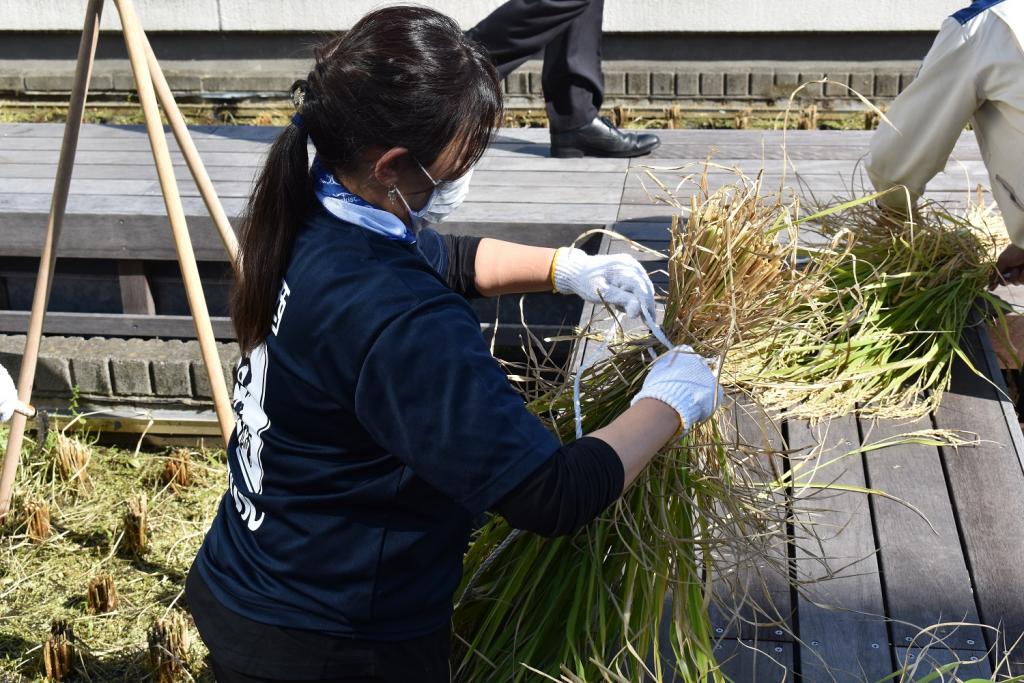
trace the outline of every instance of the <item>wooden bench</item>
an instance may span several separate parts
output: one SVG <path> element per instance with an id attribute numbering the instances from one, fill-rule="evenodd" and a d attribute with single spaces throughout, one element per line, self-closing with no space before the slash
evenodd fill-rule
<path id="1" fill-rule="evenodd" d="M 82 130 L 60 250 L 54 300 L 45 330 L 54 334 L 190 338 L 194 335 L 177 273 L 173 246 L 146 135 L 141 126 L 85 125 Z M 666 212 L 650 202 L 633 170 L 644 164 L 688 167 L 692 173 L 711 154 L 716 163 L 755 172 L 764 167 L 769 184 L 781 178 L 783 169 L 782 134 L 751 131 L 663 131 L 663 145 L 650 157 L 638 160 L 550 158 L 546 129 L 502 129 L 476 171 L 468 201 L 444 227 L 452 232 L 496 237 L 549 246 L 567 244 L 584 230 L 618 222 L 638 237 L 663 228 Z M 41 248 L 63 128 L 62 124 L 6 124 L 0 132 L 0 334 L 25 331 L 34 273 Z M 230 217 L 239 215 L 278 128 L 243 126 L 193 126 L 194 139 Z M 792 180 L 794 168 L 820 194 L 833 194 L 864 185 L 863 177 L 853 174 L 855 163 L 865 153 L 868 132 L 791 132 L 785 137 Z M 225 316 L 229 274 L 223 249 L 173 140 L 168 136 L 190 228 L 218 338 L 231 339 L 231 327 Z M 972 183 L 987 183 L 976 144 L 966 136 L 954 152 L 957 159 L 930 187 L 935 198 L 959 198 Z M 558 298 L 531 297 L 536 314 L 531 316 L 537 335 L 554 334 L 578 314 Z M 511 300 L 501 306 L 502 329 L 515 336 L 519 307 Z M 496 313 L 494 304 L 477 304 L 484 331 L 490 333 Z M 711 182 L 727 176 L 716 172 Z"/>
<path id="2" fill-rule="evenodd" d="M 53 334 L 192 338 L 194 334 L 177 273 L 174 248 L 144 128 L 85 125 L 82 130 L 60 250 L 51 312 L 45 330 Z M 535 131 L 502 130 L 475 172 L 470 200 L 444 228 L 454 233 L 498 237 L 547 247 L 571 243 L 581 232 L 615 221 L 628 161 L 598 159 L 554 160 Z M 0 333 L 22 333 L 27 327 L 29 302 L 49 208 L 63 125 L 53 124 L 0 124 Z M 231 219 L 240 215 L 269 146 L 281 129 L 261 127 L 193 127 L 193 137 Z M 224 250 L 172 138 L 168 135 L 190 229 L 218 338 L 230 339 L 233 334 L 225 313 L 230 274 Z M 531 294 L 526 310 L 539 336 L 555 335 L 578 318 L 579 304 L 560 297 Z M 500 305 L 499 337 L 518 344 L 519 302 L 510 298 Z M 494 301 L 475 304 L 485 333 L 493 331 L 498 309 Z"/>

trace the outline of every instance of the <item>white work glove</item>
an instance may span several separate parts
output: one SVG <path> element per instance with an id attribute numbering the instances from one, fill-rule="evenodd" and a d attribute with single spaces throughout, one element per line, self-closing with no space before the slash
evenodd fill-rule
<path id="1" fill-rule="evenodd" d="M 697 354 L 688 345 L 678 345 L 654 361 L 641 389 L 632 399 L 631 405 L 643 398 L 657 399 L 675 409 L 681 418 L 683 433 L 690 430 L 692 426 L 710 417 L 724 397 L 715 375 L 711 370 L 706 359 Z"/>
<path id="2" fill-rule="evenodd" d="M 6 422 L 11 419 L 15 411 L 21 404 L 18 400 L 17 391 L 14 383 L 7 371 L 1 364 L 0 367 L 0 422 Z"/>
<path id="3" fill-rule="evenodd" d="M 621 310 L 629 317 L 638 317 L 642 306 L 654 317 L 656 311 L 654 286 L 642 265 L 632 256 L 626 254 L 590 256 L 580 249 L 563 247 L 557 250 L 553 263 L 552 282 L 555 291 L 564 294 L 575 294 L 589 302 L 597 304 L 604 302 Z"/>

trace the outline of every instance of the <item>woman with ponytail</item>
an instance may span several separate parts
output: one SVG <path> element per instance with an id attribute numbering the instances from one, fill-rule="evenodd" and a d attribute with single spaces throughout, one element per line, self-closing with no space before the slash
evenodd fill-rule
<path id="1" fill-rule="evenodd" d="M 474 518 L 486 510 L 502 515 L 515 527 L 547 535 L 572 534 L 613 502 L 667 440 L 709 415 L 717 395 L 714 377 L 702 359 L 679 347 L 657 361 L 630 408 L 611 425 L 563 446 L 530 414 L 491 356 L 466 297 L 552 290 L 615 306 L 632 315 L 654 308 L 654 289 L 641 266 L 629 256 L 589 256 L 576 249 L 545 250 L 497 240 L 444 236 L 425 226 L 439 222 L 463 200 L 472 173 L 502 117 L 502 93 L 495 71 L 484 52 L 447 17 L 424 7 L 394 6 L 371 12 L 346 33 L 317 48 L 315 68 L 292 88 L 299 112 L 271 148 L 240 225 L 240 251 L 231 311 L 242 353 L 232 400 L 238 422 L 228 448 L 228 488 L 187 580 L 186 596 L 218 681 L 447 682 L 452 599 Z"/>

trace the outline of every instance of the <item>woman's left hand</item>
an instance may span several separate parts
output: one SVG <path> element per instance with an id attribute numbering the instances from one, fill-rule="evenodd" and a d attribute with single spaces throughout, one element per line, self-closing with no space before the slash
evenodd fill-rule
<path id="1" fill-rule="evenodd" d="M 623 311 L 628 317 L 638 317 L 642 306 L 654 317 L 655 313 L 655 290 L 649 276 L 638 260 L 628 254 L 604 255 L 589 255 L 577 248 L 559 248 L 556 253 L 553 265 L 553 283 L 555 291 L 564 294 L 575 294 L 587 301 L 598 304 L 605 303 Z"/>

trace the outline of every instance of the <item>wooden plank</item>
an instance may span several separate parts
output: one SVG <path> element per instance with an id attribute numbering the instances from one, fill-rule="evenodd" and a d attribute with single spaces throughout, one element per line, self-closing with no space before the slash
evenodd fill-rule
<path id="1" fill-rule="evenodd" d="M 118 216 L 69 214 L 65 220 L 65 226 L 58 254 L 59 258 L 90 259 L 177 260 L 169 234 L 166 217 L 162 215 L 140 216 Z M 443 232 L 511 240 L 538 246 L 558 247 L 571 243 L 583 232 L 601 226 L 601 222 L 537 222 L 501 221 L 498 214 L 488 216 L 490 222 L 465 220 L 461 210 L 442 225 Z M 3 236 L 0 251 L 3 256 L 38 258 L 42 245 L 45 215 L 20 213 L 16 214 L 0 214 Z M 189 228 L 197 258 L 201 261 L 223 262 L 227 260 L 223 245 L 208 215 L 189 216 Z"/>
<path id="2" fill-rule="evenodd" d="M 110 216 L 133 215 L 166 215 L 166 207 L 162 196 L 139 196 L 128 194 L 112 194 L 103 196 L 87 195 L 77 195 L 69 197 L 67 207 L 67 214 L 90 214 Z M 51 201 L 49 194 L 16 194 L 5 193 L 0 195 L 0 213 L 29 213 L 48 214 Z M 205 205 L 199 197 L 187 197 L 182 200 L 186 216 L 197 216 L 208 215 Z M 229 216 L 238 216 L 245 204 L 244 199 L 237 197 L 228 197 L 221 200 Z"/>
<path id="3" fill-rule="evenodd" d="M 837 681 L 879 680 L 894 670 L 885 622 L 882 591 L 868 501 L 865 495 L 854 492 L 830 492 L 811 496 L 801 495 L 797 486 L 798 499 L 794 507 L 795 518 L 815 523 L 817 540 L 809 538 L 806 531 L 796 531 L 796 563 L 799 580 L 807 582 L 798 601 L 801 671 L 813 681 L 832 677 Z M 856 420 L 849 416 L 813 427 L 802 421 L 787 422 L 789 447 L 794 451 L 808 453 L 820 464 L 860 448 L 860 440 Z M 857 453 L 814 474 L 814 481 L 864 487 L 865 479 L 861 455 Z M 827 567 L 818 561 L 816 557 L 827 558 Z M 808 450 L 820 443 L 820 450 Z M 810 472 L 810 464 L 803 471 Z"/>
<path id="4" fill-rule="evenodd" d="M 273 140 L 257 140 L 235 139 L 214 136 L 194 137 L 195 145 L 202 155 L 219 152 L 230 152 L 266 155 Z M 80 154 L 101 151 L 135 152 L 147 152 L 148 136 L 144 133 L 128 136 L 99 136 L 82 139 L 78 147 Z M 20 136 L 4 137 L 0 136 L 0 151 L 58 151 L 62 142 L 60 138 L 32 138 Z M 550 145 L 522 141 L 521 142 L 495 143 L 490 146 L 486 153 L 493 156 L 525 155 L 551 158 Z M 173 150 L 177 149 L 176 142 L 171 135 L 167 137 L 169 146 Z"/>
<path id="5" fill-rule="evenodd" d="M 1024 434 L 1020 426 L 1020 421 L 1013 403 L 1009 396 L 1009 392 L 1002 373 L 1000 364 L 990 336 L 986 328 L 979 328 L 978 333 L 979 349 L 985 365 L 981 368 L 987 377 L 991 378 L 997 389 L 999 398 L 999 408 L 1008 427 L 1008 433 L 1012 446 L 1018 457 L 1022 472 L 1024 472 Z M 977 316 L 971 319 L 977 322 Z"/>
<path id="6" fill-rule="evenodd" d="M 65 218 L 61 242 L 58 251 L 58 258 L 174 260 L 176 256 L 165 215 L 140 215 L 68 214 Z M 38 258 L 42 248 L 45 214 L 20 212 L 0 215 L 4 238 L 0 251 L 5 256 L 13 256 Z M 189 229 L 197 259 L 201 261 L 226 261 L 226 255 L 223 246 L 209 216 L 189 216 Z"/>
<path id="7" fill-rule="evenodd" d="M 734 157 L 756 159 L 829 160 L 844 160 L 848 162 L 855 162 L 863 158 L 868 152 L 868 146 L 809 145 L 805 146 L 788 145 L 783 149 L 781 141 L 775 144 L 729 144 L 726 137 L 716 143 L 698 144 L 662 145 L 645 159 L 679 158 Z M 981 160 L 980 152 L 965 150 L 957 157 L 965 160 Z"/>
<path id="8" fill-rule="evenodd" d="M 750 638 L 738 639 L 730 637 L 719 637 L 714 640 L 713 652 L 720 671 L 733 683 L 775 683 L 793 680 L 795 644 L 791 642 L 777 641 L 761 641 Z M 661 644 L 660 657 L 665 673 L 664 683 L 694 683 L 682 678 L 675 670 L 677 660 L 673 649 L 668 619 L 663 619 L 660 629 Z M 670 611 L 670 603 L 665 608 Z"/>
<path id="9" fill-rule="evenodd" d="M 80 165 L 109 164 L 153 166 L 153 154 L 142 151 L 86 151 L 76 155 L 76 167 Z M 0 150 L 0 163 L 44 164 L 55 165 L 60 151 L 8 151 Z M 213 152 L 204 155 L 204 162 L 211 165 L 230 166 L 239 165 L 244 166 L 263 165 L 262 155 L 244 152 Z M 170 155 L 175 165 L 182 165 L 184 161 L 180 152 L 172 151 Z"/>
<path id="10" fill-rule="evenodd" d="M 535 157 L 508 156 L 510 157 L 484 157 L 476 168 L 480 170 L 535 171 L 602 172 L 624 172 L 628 167 L 628 160 L 622 159 L 609 159 L 586 157 L 579 159 L 559 159 Z M 1 162 L 4 155 L 0 155 Z"/>
<path id="11" fill-rule="evenodd" d="M 630 222 L 645 223 L 668 222 L 675 210 L 665 205 L 640 205 L 622 204 L 618 211 L 616 222 Z M 976 199 L 976 193 L 958 192 L 925 192 L 925 199 L 938 202 L 951 209 L 961 210 Z M 817 197 L 818 200 L 828 201 L 834 198 L 830 195 Z M 982 194 L 987 202 L 992 200 L 991 194 L 987 191 Z M 684 215 L 688 213 L 684 208 Z"/>
<path id="12" fill-rule="evenodd" d="M 841 193 L 848 197 L 853 193 L 867 194 L 875 191 L 865 175 L 851 178 L 849 173 L 826 173 L 814 175 L 787 176 L 786 180 L 787 186 L 797 188 L 806 187 L 818 192 Z M 977 184 L 988 185 L 988 175 L 972 176 L 973 185 L 966 181 L 962 174 L 958 175 L 942 173 L 931 180 L 928 185 L 928 191 L 963 192 L 973 191 Z M 627 181 L 627 187 L 622 197 L 623 204 L 651 204 L 661 193 L 650 179 L 644 178 L 646 189 L 640 185 L 639 179 L 635 179 L 631 182 Z M 680 176 L 674 178 L 669 174 L 663 174 L 659 177 L 673 190 L 679 188 L 678 194 L 685 196 L 695 193 L 701 178 L 697 176 L 679 186 Z M 735 173 L 711 173 L 708 178 L 709 187 L 715 188 L 736 183 L 739 178 Z M 763 178 L 762 187 L 766 193 L 779 189 L 783 179 L 779 174 L 766 174 Z"/>
<path id="13" fill-rule="evenodd" d="M 715 582 L 715 593 L 720 604 L 712 604 L 711 619 L 716 635 L 723 637 L 736 637 L 764 642 L 793 640 L 794 629 L 790 590 L 787 527 L 787 511 L 780 508 L 778 533 L 768 541 L 769 561 L 761 558 L 730 558 L 738 564 L 730 576 L 719 576 Z M 785 446 L 780 424 L 751 402 L 739 398 L 724 409 L 729 413 L 721 420 L 727 428 L 725 434 L 728 443 L 732 443 L 733 456 L 735 463 L 744 463 L 745 476 L 757 481 L 770 481 L 778 477 L 784 469 L 772 454 L 785 451 Z"/>
<path id="14" fill-rule="evenodd" d="M 472 184 L 465 202 L 506 203 L 517 197 L 526 197 L 529 204 L 608 204 L 617 203 L 622 193 L 622 179 L 619 175 L 618 185 L 590 186 L 531 186 L 527 188 L 507 183 Z M 113 187 L 109 180 L 74 179 L 69 190 L 72 196 L 145 196 L 163 198 L 158 181 L 145 179 L 120 179 Z M 39 195 L 52 196 L 53 180 L 25 179 L 7 179 L 0 182 L 0 194 Z M 220 198 L 248 198 L 253 188 L 253 183 L 242 181 L 229 182 L 215 181 L 215 187 Z M 180 194 L 184 197 L 199 197 L 199 191 L 190 181 L 181 182 Z M 562 174 L 563 181 L 573 182 Z"/>
<path id="15" fill-rule="evenodd" d="M 130 166 L 119 164 L 76 166 L 73 175 L 74 179 L 96 179 L 119 180 L 131 179 L 142 180 L 157 180 L 155 167 L 137 166 Z M 0 164 L 0 180 L 17 179 L 52 179 L 56 171 L 56 164 L 24 164 Z M 253 182 L 261 167 L 254 165 L 208 166 L 207 170 L 214 181 L 240 181 Z M 188 169 L 183 160 L 174 166 L 176 177 L 184 179 L 189 177 Z M 0 182 L 0 193 L 5 185 Z M 190 184 L 182 181 L 182 186 Z"/>
<path id="16" fill-rule="evenodd" d="M 0 135 L 20 135 L 28 137 L 62 137 L 65 123 L 0 123 Z M 80 137 L 84 138 L 100 136 L 133 135 L 145 134 L 145 126 L 141 124 L 120 125 L 85 123 L 81 127 Z M 270 131 L 272 127 L 250 126 L 193 125 L 188 127 L 193 136 L 213 135 L 218 133 L 241 136 L 257 134 L 261 131 Z M 164 133 L 170 133 L 170 128 L 163 125 Z"/>
<path id="17" fill-rule="evenodd" d="M 980 616 L 984 624 L 1001 627 L 1002 635 L 999 639 L 986 632 L 987 644 L 995 649 L 995 662 L 1003 657 L 1003 643 L 1015 643 L 1024 636 L 1024 600 L 1020 597 L 1024 583 L 1024 474 L 1018 449 L 1020 442 L 1020 426 L 1000 404 L 1006 400 L 988 380 L 977 376 L 960 360 L 954 363 L 952 383 L 935 415 L 936 427 L 979 434 L 985 440 L 971 448 L 942 449 L 942 457 L 973 582 Z M 977 328 L 970 328 L 964 332 L 963 348 L 974 367 L 989 368 Z M 1024 667 L 1024 653 L 1019 645 L 1012 659 Z M 1017 668 L 1014 673 L 1024 673 L 1024 668 Z M 1001 377 L 996 373 L 993 380 L 999 382 Z"/>
<path id="18" fill-rule="evenodd" d="M 908 646 L 921 629 L 945 622 L 979 622 L 970 577 L 959 538 L 938 447 L 907 444 L 864 453 L 869 485 L 917 508 L 928 521 L 903 504 L 881 497 L 872 498 L 873 517 L 880 550 L 879 559 L 885 581 L 884 588 L 892 638 L 895 645 Z M 912 422 L 900 423 L 890 420 L 860 421 L 865 443 L 874 443 L 912 431 L 932 429 L 931 416 Z M 984 639 L 979 627 L 947 628 L 936 631 L 948 647 L 984 651 Z"/>
<path id="19" fill-rule="evenodd" d="M 159 182 L 155 179 L 117 179 L 116 185 L 112 184 L 109 179 L 72 179 L 70 196 L 149 196 L 162 197 Z M 0 194 L 43 195 L 48 197 L 52 195 L 53 187 L 53 179 L 21 178 L 0 180 Z M 214 181 L 218 196 L 222 198 L 248 198 L 254 183 L 244 181 Z M 199 193 L 194 184 L 184 178 L 180 184 L 180 194 L 184 197 L 198 197 Z"/>
<path id="20" fill-rule="evenodd" d="M 600 204 L 523 204 L 512 202 L 479 203 L 466 201 L 452 216 L 453 221 L 503 224 L 510 221 L 545 223 L 553 224 L 568 223 L 591 224 L 595 227 L 614 222 L 618 211 L 618 203 Z"/>
<path id="21" fill-rule="evenodd" d="M 53 335 L 130 337 L 195 339 L 195 329 L 191 316 L 147 315 L 80 313 L 47 312 L 44 333 Z M 24 334 L 27 329 L 29 311 L 0 311 L 0 333 L 13 334 Z M 211 317 L 214 334 L 218 340 L 234 340 L 234 332 L 230 319 L 226 317 Z"/>
<path id="22" fill-rule="evenodd" d="M 577 187 L 573 185 L 573 177 L 578 173 L 570 176 L 563 175 L 563 184 L 554 186 L 522 188 L 511 185 L 492 185 L 472 186 L 466 198 L 466 204 L 483 203 L 498 205 L 518 204 L 514 200 L 519 199 L 518 206 L 550 204 L 565 205 L 608 205 L 617 208 L 622 194 L 622 178 L 620 177 L 618 184 L 600 187 Z"/>
<path id="23" fill-rule="evenodd" d="M 722 672 L 734 683 L 777 683 L 793 680 L 794 644 L 785 642 L 759 642 L 750 640 L 722 639 L 716 643 L 714 652 Z"/>
<path id="24" fill-rule="evenodd" d="M 711 159 L 712 168 L 723 174 L 734 168 L 752 176 L 762 171 L 768 174 L 804 175 L 836 174 L 853 175 L 856 165 L 848 160 L 825 159 L 800 161 L 791 163 L 778 159 L 747 158 L 719 155 Z M 650 160 L 644 157 L 632 159 L 630 163 L 631 174 L 637 173 L 649 167 L 656 175 L 660 172 L 677 172 L 681 168 L 693 173 L 703 172 L 706 163 L 704 156 L 691 156 Z M 972 178 L 986 172 L 983 162 L 977 161 L 959 163 L 951 158 L 942 171 L 948 175 L 964 177 L 966 171 Z"/>
<path id="25" fill-rule="evenodd" d="M 138 135 L 114 137 L 94 137 L 82 139 L 77 148 L 79 153 L 103 151 L 134 152 L 147 152 L 148 136 L 144 132 Z M 193 140 L 201 154 L 217 152 L 233 152 L 257 154 L 266 154 L 270 147 L 270 142 L 245 140 L 237 140 L 219 137 L 197 137 Z M 61 138 L 0 137 L 0 151 L 52 151 L 59 150 L 62 143 Z M 170 134 L 167 139 L 170 149 L 177 150 L 176 140 Z"/>
<path id="26" fill-rule="evenodd" d="M 557 201 L 557 192 L 551 194 L 552 203 L 524 203 L 512 201 L 507 192 L 501 192 L 499 196 L 481 189 L 480 196 L 490 195 L 495 201 L 477 201 L 471 197 L 453 218 L 465 222 L 538 222 L 547 223 L 578 222 L 604 224 L 620 221 L 649 222 L 664 221 L 676 211 L 670 207 L 661 205 L 619 205 L 617 201 L 574 203 L 567 201 Z M 68 215 L 125 216 L 166 216 L 166 210 L 161 195 L 146 196 L 118 194 L 114 195 L 71 195 L 68 201 Z M 49 212 L 50 195 L 43 193 L 35 194 L 2 193 L 0 197 L 0 215 L 23 214 L 45 215 Z M 204 203 L 198 196 L 184 196 L 182 200 L 186 215 L 190 217 L 206 217 L 207 213 Z M 228 196 L 221 199 L 228 216 L 238 216 L 245 206 L 246 196 Z M 962 203 L 968 199 L 967 193 L 928 192 L 925 196 L 943 202 Z M 600 190 L 600 194 L 605 197 L 611 196 L 611 191 Z"/>
<path id="27" fill-rule="evenodd" d="M 195 339 L 194 322 L 190 316 L 77 313 L 49 312 L 46 318 L 45 333 L 50 335 L 124 337 L 187 339 Z M 0 311 L 0 334 L 24 334 L 27 329 L 29 317 L 29 311 Z M 219 340 L 232 341 L 236 337 L 229 317 L 211 317 L 215 337 Z M 498 345 L 519 344 L 521 332 L 519 326 L 501 323 L 498 327 Z M 531 324 L 530 329 L 537 336 L 541 337 L 558 335 L 564 332 L 563 326 L 556 324 Z M 489 339 L 495 328 L 493 322 L 480 323 L 481 333 Z"/>
<path id="28" fill-rule="evenodd" d="M 647 222 L 639 221 L 618 221 L 613 226 L 613 230 L 630 239 L 646 244 L 650 242 L 662 243 L 667 245 L 670 237 L 670 222 L 660 221 Z"/>
<path id="29" fill-rule="evenodd" d="M 505 172 L 480 172 L 474 176 L 470 192 L 471 201 L 506 202 L 515 197 L 528 196 L 531 203 L 617 203 L 621 194 L 622 174 L 575 174 L 555 173 L 549 174 Z M 99 173 L 77 172 L 71 186 L 71 195 L 129 195 L 159 196 L 159 183 L 153 174 L 139 173 L 139 167 L 97 167 L 85 167 L 103 171 Z M 0 194 L 34 194 L 51 195 L 53 186 L 52 169 L 46 171 L 44 167 L 33 167 L 38 173 L 31 171 L 9 177 L 10 168 L 0 173 Z M 242 174 L 232 169 L 213 178 L 219 196 L 248 198 L 252 190 L 257 169 L 247 169 Z M 180 189 L 183 196 L 198 196 L 197 190 L 187 177 L 180 180 Z M 614 176 L 615 182 L 609 182 L 608 176 Z"/>
<path id="30" fill-rule="evenodd" d="M 123 312 L 127 314 L 153 316 L 156 312 L 155 305 L 149 283 L 144 262 L 133 260 L 118 260 L 119 283 L 121 292 Z"/>
<path id="31" fill-rule="evenodd" d="M 990 680 L 992 676 L 992 669 L 984 653 L 970 650 L 955 650 L 938 644 L 932 647 L 897 648 L 897 663 L 900 670 L 904 671 L 908 680 L 921 680 L 931 673 L 953 662 L 961 663 L 952 671 L 948 671 L 937 680 L 943 681 L 960 680 L 978 679 Z"/>
<path id="32" fill-rule="evenodd" d="M 495 185 L 525 188 L 544 187 L 555 187 L 568 184 L 575 188 L 597 187 L 622 189 L 623 175 L 622 171 L 606 172 L 567 173 L 554 171 L 517 171 L 501 170 L 497 171 L 475 170 L 472 180 L 471 187 Z"/>
<path id="33" fill-rule="evenodd" d="M 669 150 L 679 146 L 692 146 L 725 144 L 745 146 L 758 151 L 762 146 L 779 147 L 784 140 L 788 149 L 829 147 L 841 150 L 847 148 L 867 150 L 872 133 L 868 131 L 787 131 L 784 138 L 782 131 L 741 130 L 659 130 L 654 132 L 662 139 L 662 149 Z M 280 134 L 281 128 L 252 126 L 193 126 L 189 128 L 197 142 L 217 138 L 237 140 L 270 142 Z M 546 147 L 549 141 L 549 130 L 541 128 L 508 128 L 499 130 L 495 140 L 496 146 L 527 145 Z M 0 137 L 60 138 L 64 124 L 5 124 L 0 127 Z M 82 128 L 82 139 L 120 137 L 138 137 L 144 132 L 137 126 L 116 126 L 89 124 Z M 965 132 L 954 150 L 954 155 L 962 157 L 971 154 L 979 154 L 972 133 Z"/>

